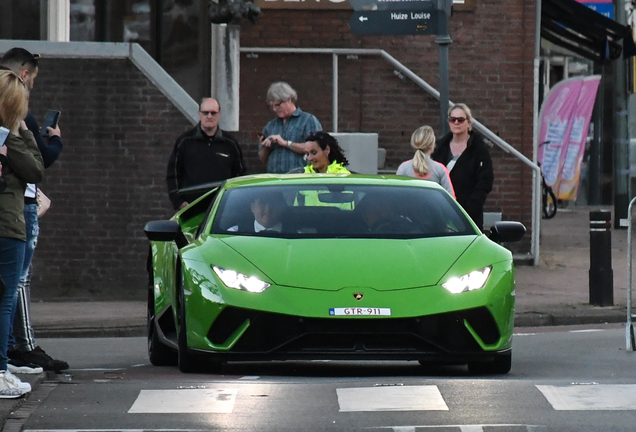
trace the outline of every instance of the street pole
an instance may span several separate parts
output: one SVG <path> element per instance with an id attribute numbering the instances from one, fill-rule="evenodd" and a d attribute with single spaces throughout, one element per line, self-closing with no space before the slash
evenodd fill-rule
<path id="1" fill-rule="evenodd" d="M 620 227 L 620 221 L 627 218 L 627 212 L 630 199 L 630 170 L 629 149 L 628 126 L 628 97 L 626 83 L 626 65 L 624 56 L 620 56 L 622 57 L 617 61 L 614 87 L 615 103 L 614 144 L 615 177 L 614 214 L 614 224 L 616 228 Z M 626 25 L 627 21 L 625 6 L 625 0 L 619 0 L 615 5 L 616 20 L 619 24 Z"/>
<path id="2" fill-rule="evenodd" d="M 453 0 L 438 0 L 438 8 L 442 13 L 439 14 L 439 21 L 438 34 L 435 42 L 439 47 L 439 68 L 440 84 L 439 88 L 440 96 L 440 136 L 445 135 L 449 130 L 447 118 L 449 105 L 449 46 L 452 42 L 448 30 L 452 4 Z"/>

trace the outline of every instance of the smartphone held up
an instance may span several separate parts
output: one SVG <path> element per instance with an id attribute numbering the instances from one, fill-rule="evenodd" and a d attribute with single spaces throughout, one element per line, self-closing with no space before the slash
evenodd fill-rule
<path id="1" fill-rule="evenodd" d="M 57 125 L 59 118 L 61 112 L 56 110 L 48 110 L 45 115 L 44 122 L 41 129 L 41 136 L 46 137 L 48 136 L 48 127 L 55 129 Z"/>
<path id="2" fill-rule="evenodd" d="M 0 126 L 0 147 L 1 147 L 5 145 L 5 142 L 10 132 L 9 129 L 6 128 L 2 126 Z"/>

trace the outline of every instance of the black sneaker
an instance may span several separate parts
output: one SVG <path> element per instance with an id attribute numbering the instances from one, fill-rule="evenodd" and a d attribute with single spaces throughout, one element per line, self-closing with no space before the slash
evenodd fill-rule
<path id="1" fill-rule="evenodd" d="M 16 374 L 38 374 L 43 372 L 43 368 L 37 365 L 29 363 L 24 362 L 19 359 L 13 358 L 8 358 L 7 368 L 11 373 Z"/>
<path id="2" fill-rule="evenodd" d="M 19 353 L 20 360 L 25 361 L 23 362 L 34 364 L 42 367 L 46 371 L 52 371 L 59 373 L 60 371 L 68 369 L 69 367 L 68 363 L 64 361 L 54 359 L 38 346 L 33 351 L 23 352 Z"/>

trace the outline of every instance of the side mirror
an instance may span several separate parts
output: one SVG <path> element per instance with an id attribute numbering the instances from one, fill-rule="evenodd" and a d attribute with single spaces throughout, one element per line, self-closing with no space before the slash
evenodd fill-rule
<path id="1" fill-rule="evenodd" d="M 171 241 L 175 241 L 181 233 L 181 229 L 179 223 L 173 220 L 159 220 L 157 221 L 151 221 L 146 224 L 144 228 L 144 231 L 149 240 L 154 241 L 160 241 L 164 242 Z"/>
<path id="2" fill-rule="evenodd" d="M 498 243 L 509 242 L 516 242 L 521 240 L 524 236 L 526 232 L 526 228 L 522 223 L 511 221 L 501 221 L 496 223 L 491 227 L 489 236 L 490 240 Z"/>

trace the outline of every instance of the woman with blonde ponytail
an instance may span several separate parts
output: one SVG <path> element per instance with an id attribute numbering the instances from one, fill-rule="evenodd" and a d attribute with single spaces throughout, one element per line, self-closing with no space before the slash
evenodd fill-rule
<path id="1" fill-rule="evenodd" d="M 431 126 L 422 126 L 413 133 L 411 139 L 411 145 L 416 151 L 413 159 L 403 162 L 399 167 L 395 174 L 429 180 L 437 183 L 444 187 L 454 198 L 455 195 L 447 168 L 442 164 L 432 160 L 430 156 L 435 147 L 435 135 Z"/>

